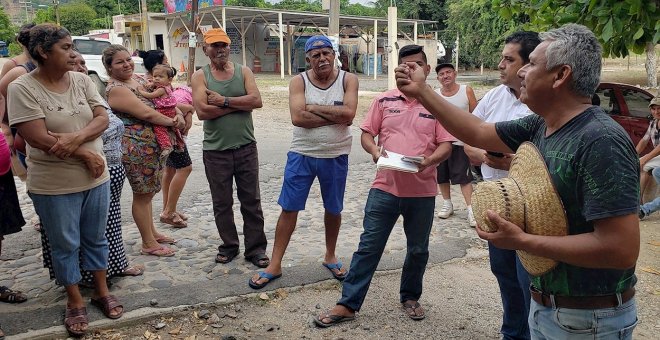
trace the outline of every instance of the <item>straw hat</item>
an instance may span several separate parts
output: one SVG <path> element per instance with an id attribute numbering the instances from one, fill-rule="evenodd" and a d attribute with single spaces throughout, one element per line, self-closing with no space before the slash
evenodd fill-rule
<path id="1" fill-rule="evenodd" d="M 479 183 L 473 192 L 472 203 L 475 218 L 479 227 L 486 232 L 493 232 L 497 230 L 497 225 L 491 224 L 486 215 L 486 210 L 493 210 L 505 219 L 515 224 L 529 234 L 553 236 L 563 236 L 568 234 L 568 224 L 565 212 L 560 198 L 554 187 L 543 158 L 540 153 L 533 144 L 525 142 L 518 149 L 512 161 L 508 177 L 499 180 Z M 553 269 L 559 263 L 554 260 L 534 255 L 518 249 L 517 253 L 525 269 L 534 276 L 539 276 Z"/>

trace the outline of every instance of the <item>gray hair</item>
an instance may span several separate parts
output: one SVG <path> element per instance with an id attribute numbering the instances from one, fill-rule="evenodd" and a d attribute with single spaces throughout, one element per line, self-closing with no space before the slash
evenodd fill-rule
<path id="1" fill-rule="evenodd" d="M 593 32 L 584 26 L 576 24 L 568 24 L 559 28 L 551 30 L 547 32 L 540 33 L 540 38 L 544 41 L 551 42 L 547 47 L 545 55 L 547 60 L 546 69 L 549 70 L 561 65 L 567 65 L 571 67 L 573 75 L 572 76 L 571 89 L 578 95 L 586 97 L 591 97 L 594 93 L 600 81 L 602 48 Z"/>

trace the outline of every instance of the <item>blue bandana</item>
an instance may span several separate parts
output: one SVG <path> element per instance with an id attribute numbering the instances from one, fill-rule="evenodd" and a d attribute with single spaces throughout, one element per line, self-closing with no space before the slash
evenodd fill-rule
<path id="1" fill-rule="evenodd" d="M 315 49 L 324 48 L 328 47 L 331 48 L 333 47 L 331 42 L 327 36 L 323 35 L 316 35 L 311 37 L 306 41 L 305 46 L 305 53 Z"/>

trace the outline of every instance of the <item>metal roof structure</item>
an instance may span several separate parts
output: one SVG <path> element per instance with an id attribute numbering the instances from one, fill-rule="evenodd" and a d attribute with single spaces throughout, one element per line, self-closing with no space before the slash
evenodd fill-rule
<path id="1" fill-rule="evenodd" d="M 262 24 L 269 28 L 271 32 L 280 37 L 280 60 L 285 60 L 289 66 L 288 72 L 291 76 L 291 58 L 290 53 L 285 59 L 283 37 L 286 35 L 291 36 L 294 30 L 301 28 L 313 28 L 323 34 L 327 34 L 330 18 L 329 13 L 284 10 L 235 6 L 212 6 L 198 9 L 199 25 L 215 25 L 226 28 L 230 25 L 235 27 L 242 37 L 252 24 Z M 384 17 L 373 17 L 346 15 L 339 15 L 340 32 L 343 27 L 351 27 L 362 34 L 364 27 L 371 31 L 368 42 L 374 42 L 374 60 L 376 57 L 377 39 L 373 39 L 373 32 L 382 33 L 388 26 L 388 19 Z M 436 21 L 397 18 L 397 33 L 414 43 L 417 43 L 418 29 L 421 23 L 423 33 L 427 33 L 424 25 L 435 25 Z M 174 24 L 180 22 L 186 30 L 190 33 L 190 11 L 150 16 L 151 19 L 166 20 L 168 28 L 168 33 L 171 33 Z M 243 56 L 243 64 L 246 64 L 245 46 L 242 46 Z M 400 27 L 409 27 L 412 29 L 403 31 Z M 284 78 L 284 68 L 281 68 L 281 77 Z M 374 80 L 376 77 L 376 72 L 374 68 Z M 289 44 L 292 39 L 286 39 Z M 241 39 L 243 44 L 246 39 Z"/>
<path id="2" fill-rule="evenodd" d="M 282 21 L 291 25 L 300 26 L 314 26 L 327 28 L 329 23 L 329 14 L 320 12 L 309 12 L 273 9 L 259 8 L 236 6 L 212 6 L 199 9 L 200 22 L 207 16 L 216 17 L 214 13 L 219 11 L 223 11 L 227 20 L 233 21 L 248 20 L 254 23 L 271 24 L 278 21 L 279 14 L 282 14 Z M 355 26 L 362 27 L 373 26 L 375 20 L 380 27 L 387 27 L 387 18 L 383 17 L 375 17 L 344 15 L 340 15 L 340 26 Z M 435 21 L 427 20 L 404 19 L 398 18 L 398 26 L 431 25 L 437 24 Z M 165 19 L 185 18 L 189 23 L 189 11 L 184 12 L 177 12 L 163 15 Z"/>

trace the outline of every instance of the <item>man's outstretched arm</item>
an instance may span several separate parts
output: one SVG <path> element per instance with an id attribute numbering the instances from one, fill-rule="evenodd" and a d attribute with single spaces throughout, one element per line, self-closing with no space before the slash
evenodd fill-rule
<path id="1" fill-rule="evenodd" d="M 514 152 L 498 136 L 494 124 L 485 122 L 468 112 L 457 107 L 445 100 L 430 87 L 426 83 L 426 75 L 421 67 L 414 63 L 408 63 L 404 65 L 400 65 L 395 69 L 397 86 L 406 95 L 416 98 L 441 124 L 445 129 L 455 137 L 467 144 L 484 149 L 508 153 Z"/>

